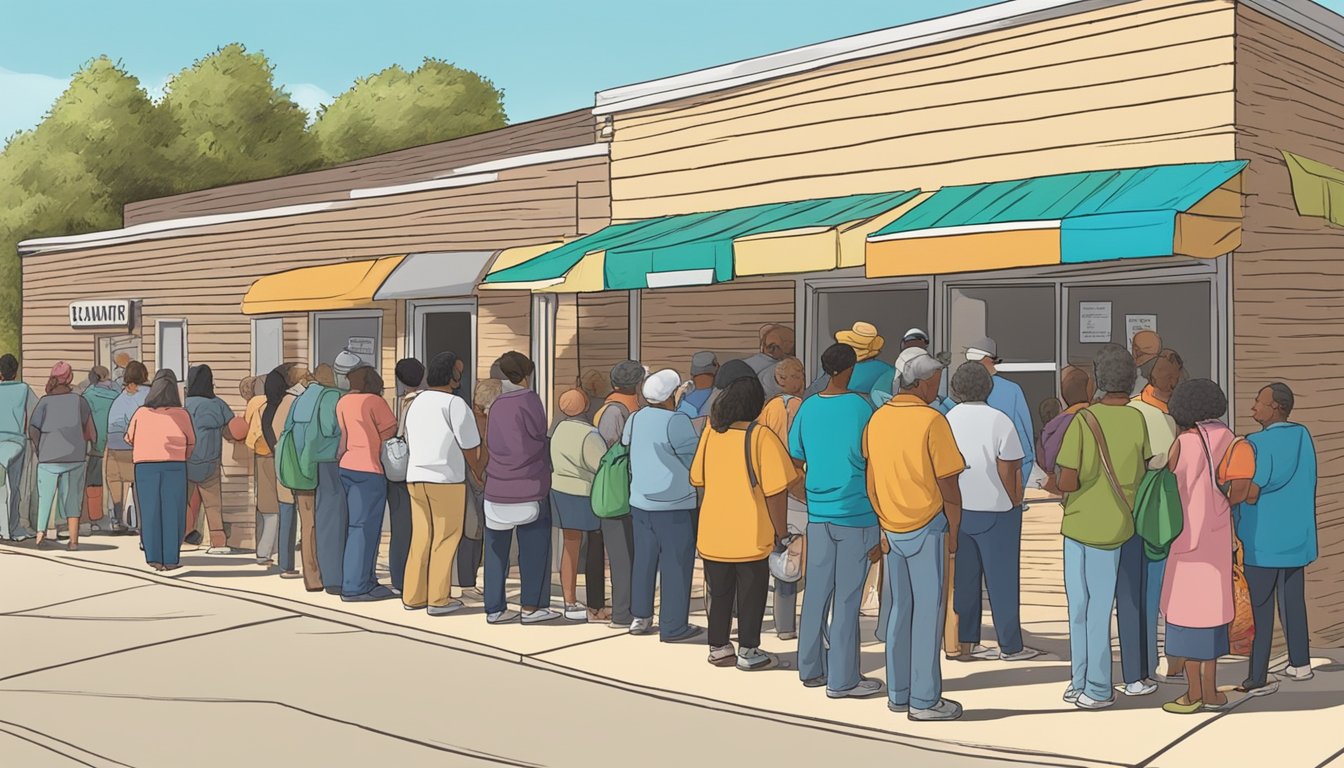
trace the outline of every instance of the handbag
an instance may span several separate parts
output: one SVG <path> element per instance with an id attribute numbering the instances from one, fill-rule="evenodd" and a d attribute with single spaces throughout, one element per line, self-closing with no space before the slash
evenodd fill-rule
<path id="1" fill-rule="evenodd" d="M 397 434 L 385 441 L 381 448 L 381 461 L 387 481 L 395 482 L 405 482 L 407 477 L 409 462 L 409 448 L 405 439 L 406 419 L 410 404 L 408 402 L 400 415 Z"/>
<path id="2" fill-rule="evenodd" d="M 806 557 L 806 538 L 804 534 L 791 524 L 788 528 L 789 532 L 776 549 L 770 554 L 768 563 L 771 574 L 776 580 L 791 583 L 795 583 L 801 580 L 804 574 Z"/>

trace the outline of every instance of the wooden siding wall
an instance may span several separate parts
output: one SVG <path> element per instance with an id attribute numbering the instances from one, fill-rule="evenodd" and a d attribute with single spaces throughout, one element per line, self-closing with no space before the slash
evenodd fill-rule
<path id="1" fill-rule="evenodd" d="M 580 350 L 579 335 L 578 296 L 574 294 L 564 294 L 558 296 L 555 327 L 555 345 L 553 361 L 553 393 L 551 401 L 553 405 L 552 417 L 557 419 L 559 412 L 559 395 L 567 390 L 576 386 L 580 370 Z"/>
<path id="2" fill-rule="evenodd" d="M 594 143 L 595 123 L 590 111 L 585 109 L 515 125 L 468 137 L 395 151 L 317 171 L 232 185 L 128 204 L 124 207 L 125 224 L 130 225 L 181 217 L 234 212 L 323 201 L 347 199 L 349 190 L 414 182 L 438 178 L 459 167 L 504 157 L 569 148 Z"/>
<path id="3" fill-rule="evenodd" d="M 579 294 L 576 298 L 576 309 L 579 339 L 579 355 L 578 376 L 592 368 L 602 372 L 605 379 L 616 364 L 627 359 L 629 355 L 629 295 L 625 292 Z"/>
<path id="4" fill-rule="evenodd" d="M 691 356 L 703 350 L 716 352 L 720 362 L 750 356 L 760 350 L 759 331 L 764 324 L 776 323 L 795 327 L 795 284 L 791 280 L 726 284 L 711 287 L 650 290 L 642 292 L 640 326 L 641 362 L 652 369 L 673 368 L 684 378 L 689 376 Z"/>
<path id="5" fill-rule="evenodd" d="M 240 414 L 244 406 L 235 383 L 251 371 L 251 324 L 239 307 L 247 288 L 261 276 L 297 267 L 418 252 L 481 250 L 542 243 L 589 232 L 605 224 L 601 206 L 583 196 L 598 197 L 605 189 L 606 159 L 598 158 L 509 171 L 495 184 L 369 199 L 347 209 L 199 229 L 182 236 L 78 250 L 41 253 L 24 257 L 23 377 L 38 387 L 55 361 L 68 360 L 78 371 L 93 363 L 96 331 L 68 327 L 68 304 L 81 299 L 120 298 L 139 300 L 142 357 L 151 364 L 157 360 L 153 325 L 157 319 L 186 318 L 190 362 L 211 364 L 221 396 Z M 527 295 L 482 296 L 478 329 L 481 339 L 479 371 L 488 375 L 489 363 L 507 349 L 528 350 L 530 308 Z M 253 525 L 245 480 L 233 479 L 225 491 L 231 542 L 250 542 Z M 391 371 L 404 343 L 404 302 L 383 302 L 383 369 L 391 391 Z M 284 316 L 284 349 L 286 360 L 309 360 L 309 315 Z"/>
<path id="6" fill-rule="evenodd" d="M 612 218 L 620 220 L 856 193 L 871 193 L 1028 177 L 1047 173 L 1232 159 L 1234 155 L 1233 99 L 1234 10 L 1231 0 L 1146 0 L 838 65 L 616 115 L 612 162 Z"/>
<path id="7" fill-rule="evenodd" d="M 1344 474 L 1344 366 L 1338 354 L 1344 347 L 1344 228 L 1297 214 L 1282 149 L 1344 169 L 1344 54 L 1254 10 L 1238 8 L 1237 89 L 1238 156 L 1252 162 L 1244 175 L 1246 201 L 1241 248 L 1232 257 L 1234 391 L 1239 434 L 1259 429 L 1250 416 L 1250 405 L 1261 387 L 1273 381 L 1285 381 L 1297 395 L 1293 419 L 1308 427 L 1316 443 L 1319 472 L 1318 492 L 1319 560 L 1307 570 L 1307 594 L 1313 645 L 1336 647 L 1344 637 Z"/>
<path id="8" fill-rule="evenodd" d="M 531 323 L 531 293 L 524 291 L 498 291 L 488 290 L 479 292 L 477 307 L 477 381 L 489 378 L 492 364 L 505 352 L 516 351 L 530 355 Z"/>

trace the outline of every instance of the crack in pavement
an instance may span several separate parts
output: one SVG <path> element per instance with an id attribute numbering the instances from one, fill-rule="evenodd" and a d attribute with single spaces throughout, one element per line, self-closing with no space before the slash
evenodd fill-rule
<path id="1" fill-rule="evenodd" d="M 170 616 L 68 616 L 24 613 L 22 614 L 8 615 L 7 618 L 25 618 L 61 621 L 128 622 L 146 622 L 169 621 L 173 620 L 207 618 L 215 614 L 186 614 Z"/>
<path id="2" fill-rule="evenodd" d="M 95 757 L 108 763 L 129 768 L 134 767 L 103 755 L 87 750 L 75 744 L 35 730 L 21 724 L 5 720 L 0 720 L 0 726 L 0 733 L 4 733 L 23 741 L 58 755 L 78 764 L 95 768 L 100 768 L 94 764 L 56 748 L 42 741 L 44 739 Z"/>
<path id="3" fill-rule="evenodd" d="M 73 598 L 39 606 L 12 611 L 0 612 L 0 616 L 19 616 L 33 611 L 44 610 L 87 600 L 108 596 L 151 586 L 151 584 L 141 584 L 137 585 L 85 596 Z"/>
<path id="4" fill-rule="evenodd" d="M 434 750 L 518 768 L 540 768 L 541 764 L 521 760 L 436 741 L 429 741 L 384 730 L 361 723 L 346 720 L 280 701 L 265 699 L 251 699 L 169 696 L 154 696 L 139 694 L 103 693 L 59 690 L 6 688 L 6 692 L 48 695 L 102 698 L 159 702 L 180 702 L 214 704 L 269 705 L 300 713 L 318 719 Z"/>

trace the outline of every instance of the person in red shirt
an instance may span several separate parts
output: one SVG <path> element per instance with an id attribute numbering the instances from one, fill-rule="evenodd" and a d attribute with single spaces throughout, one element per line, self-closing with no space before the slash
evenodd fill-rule
<path id="1" fill-rule="evenodd" d="M 389 599 L 396 595 L 391 589 L 376 582 L 375 569 L 387 496 L 387 482 L 381 462 L 382 444 L 397 433 L 397 420 L 383 394 L 384 382 L 372 367 L 362 366 L 349 372 L 350 392 L 340 399 L 336 410 L 340 433 L 338 460 L 342 485 L 346 494 L 349 513 L 341 594 L 341 600 L 348 602 L 362 602 Z"/>

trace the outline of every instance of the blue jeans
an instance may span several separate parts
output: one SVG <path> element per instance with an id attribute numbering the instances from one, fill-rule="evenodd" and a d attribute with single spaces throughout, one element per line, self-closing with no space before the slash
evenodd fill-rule
<path id="1" fill-rule="evenodd" d="M 347 494 L 344 488 L 338 463 L 332 462 L 318 464 L 318 477 L 319 483 L 316 493 L 315 525 L 317 542 L 317 556 L 323 585 L 328 592 L 338 592 L 343 589 L 343 572 L 349 521 Z"/>
<path id="2" fill-rule="evenodd" d="M 1150 570 L 1142 538 L 1136 534 L 1121 546 L 1116 588 L 1116 605 L 1115 609 L 1122 663 L 1122 676 L 1125 683 L 1132 683 L 1151 678 L 1155 672 L 1157 664 L 1156 645 L 1156 607 L 1149 604 L 1151 596 Z M 1160 575 L 1157 588 L 1160 601 Z"/>
<path id="3" fill-rule="evenodd" d="M 278 526 L 277 565 L 282 572 L 296 571 L 295 558 L 295 552 L 298 541 L 298 517 L 296 504 L 281 502 L 279 506 Z"/>
<path id="4" fill-rule="evenodd" d="M 141 523 L 141 533 L 146 562 L 166 565 L 179 565 L 181 543 L 185 534 L 188 487 L 185 462 L 147 462 L 135 464 L 135 490 Z"/>
<path id="5" fill-rule="evenodd" d="M 694 563 L 696 530 L 694 510 L 665 511 L 648 511 L 631 507 L 634 532 L 634 546 L 631 612 L 635 618 L 653 618 L 655 580 L 659 585 L 661 600 L 659 614 L 660 638 L 667 641 L 685 633 L 689 627 L 690 594 Z"/>
<path id="6" fill-rule="evenodd" d="M 38 501 L 37 514 L 37 530 L 39 532 L 46 532 L 54 506 L 58 524 L 63 523 L 70 518 L 80 518 L 84 497 L 86 462 L 75 462 L 73 463 L 38 463 L 37 468 L 36 488 Z"/>
<path id="7" fill-rule="evenodd" d="M 1166 560 L 1154 561 L 1148 560 L 1146 564 L 1146 585 L 1147 635 L 1148 658 L 1153 669 L 1157 668 L 1160 658 L 1158 650 L 1158 633 L 1159 613 L 1162 587 L 1165 571 Z"/>
<path id="8" fill-rule="evenodd" d="M 949 525 L 941 511 L 931 522 L 919 529 L 906 533 L 884 532 L 890 548 L 885 560 L 887 592 L 891 599 L 886 628 L 886 660 L 889 701 L 898 706 L 908 705 L 912 709 L 928 709 L 940 702 L 942 692 L 941 661 L 944 621 L 944 559 Z"/>
<path id="9" fill-rule="evenodd" d="M 552 525 L 549 498 L 539 500 L 540 509 L 537 520 L 510 530 L 496 530 L 487 528 L 485 532 L 485 608 L 487 615 L 503 612 L 507 609 L 506 583 L 509 569 L 510 550 L 515 533 L 518 541 L 518 562 L 521 584 L 520 605 L 525 608 L 546 608 L 550 606 Z"/>
<path id="10" fill-rule="evenodd" d="M 348 498 L 349 523 L 345 546 L 343 566 L 342 597 L 353 597 L 370 593 L 377 585 L 375 572 L 387 495 L 387 481 L 383 474 L 340 469 L 340 477 Z"/>
<path id="11" fill-rule="evenodd" d="M 798 647 L 800 678 L 805 681 L 826 676 L 828 689 L 837 692 L 849 691 L 860 682 L 859 612 L 863 597 L 862 592 L 870 564 L 868 554 L 879 542 L 878 526 L 849 527 L 826 523 L 810 523 L 807 528 L 807 556 L 806 571 L 810 584 L 804 593 Z"/>
<path id="12" fill-rule="evenodd" d="M 1111 616 L 1115 599 L 1116 585 L 1122 549 L 1104 550 L 1065 538 L 1063 547 L 1065 588 L 1068 607 L 1072 677 L 1071 688 L 1080 691 L 1095 701 L 1109 701 L 1112 696 Z"/>
<path id="13" fill-rule="evenodd" d="M 958 623 L 958 642 L 975 644 L 981 641 L 982 613 L 982 581 L 988 592 L 994 627 L 1000 651 L 1009 655 L 1024 650 L 1020 617 L 1020 561 L 1022 508 L 1016 507 L 1007 512 L 987 512 L 963 510 L 958 537 L 957 563 L 954 572 L 954 590 L 953 603 Z"/>

